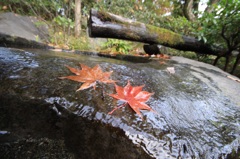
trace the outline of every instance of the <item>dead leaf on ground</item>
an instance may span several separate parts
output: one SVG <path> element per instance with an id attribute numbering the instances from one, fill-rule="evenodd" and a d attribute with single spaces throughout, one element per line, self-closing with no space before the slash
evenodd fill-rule
<path id="1" fill-rule="evenodd" d="M 91 68 L 83 64 L 80 64 L 80 65 L 82 69 L 75 68 L 68 66 L 66 66 L 71 72 L 75 74 L 75 76 L 71 76 L 59 77 L 61 79 L 67 79 L 72 80 L 74 81 L 83 83 L 82 85 L 77 91 L 86 89 L 92 87 L 96 88 L 96 84 L 98 80 L 98 82 L 107 83 L 115 83 L 115 81 L 110 79 L 109 79 L 112 73 L 112 71 L 108 72 L 103 72 L 100 66 L 98 65 L 94 66 L 96 67 Z"/>
<path id="2" fill-rule="evenodd" d="M 127 105 L 128 104 L 142 119 L 142 115 L 140 111 L 141 110 L 149 110 L 155 112 L 153 109 L 146 104 L 144 103 L 147 102 L 149 100 L 150 96 L 154 94 L 155 93 L 150 93 L 146 91 L 142 91 L 142 89 L 144 86 L 145 85 L 135 87 L 131 86 L 130 82 L 128 81 L 127 85 L 124 87 L 119 86 L 115 84 L 116 94 L 110 94 L 110 96 L 119 100 L 121 100 L 125 102 L 123 105 L 117 107 L 110 112 L 108 113 L 111 114 L 116 110 L 122 107 Z"/>

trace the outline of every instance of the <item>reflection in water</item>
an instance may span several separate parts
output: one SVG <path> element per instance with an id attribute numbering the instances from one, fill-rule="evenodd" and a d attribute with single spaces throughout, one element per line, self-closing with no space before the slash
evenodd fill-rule
<path id="1" fill-rule="evenodd" d="M 98 121 L 104 124 L 123 130 L 128 138 L 135 144 L 141 147 L 151 156 L 155 158 L 177 158 L 181 156 L 183 158 L 201 158 L 206 159 L 224 157 L 233 150 L 237 151 L 240 144 L 240 108 L 227 97 L 223 95 L 215 82 L 211 79 L 191 69 L 188 65 L 180 64 L 174 61 L 167 61 L 164 66 L 155 61 L 147 63 L 135 63 L 107 58 L 102 58 L 95 56 L 78 55 L 70 53 L 56 53 L 48 51 L 33 50 L 28 52 L 9 51 L 2 48 L 0 56 L 1 61 L 5 61 L 4 69 L 9 69 L 9 78 L 13 84 L 8 90 L 20 89 L 24 91 L 23 95 L 45 100 L 47 103 L 58 104 L 52 108 L 61 116 L 62 114 L 62 108 L 82 118 L 92 121 Z M 117 105 L 117 101 L 107 95 L 115 92 L 113 85 L 98 84 L 96 90 L 90 89 L 78 92 L 74 92 L 82 83 L 59 80 L 58 77 L 69 73 L 65 66 L 66 64 L 72 67 L 75 67 L 82 63 L 92 67 L 99 63 L 104 72 L 113 70 L 112 79 L 119 81 L 118 85 L 125 86 L 129 79 L 133 86 L 145 84 L 143 89 L 154 94 L 147 103 L 151 107 L 158 112 L 142 111 L 145 119 L 143 121 L 128 107 L 119 110 L 110 115 L 106 114 Z M 166 69 L 168 67 L 175 67 L 175 74 L 169 74 Z M 24 76 L 28 81 L 20 83 L 16 80 Z"/>

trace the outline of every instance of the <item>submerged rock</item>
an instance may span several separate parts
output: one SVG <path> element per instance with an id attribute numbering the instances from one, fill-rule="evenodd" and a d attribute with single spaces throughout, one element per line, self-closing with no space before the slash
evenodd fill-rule
<path id="1" fill-rule="evenodd" d="M 60 151 L 52 155 L 64 158 L 155 158 L 161 159 L 168 158 L 193 158 L 202 159 L 235 158 L 239 155 L 240 139 L 240 101 L 239 97 L 240 91 L 240 84 L 226 77 L 228 74 L 210 65 L 178 57 L 163 62 L 155 61 L 150 61 L 143 63 L 131 62 L 95 56 L 70 53 L 57 53 L 49 51 L 33 50 L 22 51 L 0 48 L 0 78 L 1 82 L 0 89 L 0 136 L 0 155 L 10 159 L 14 153 L 16 158 L 33 158 L 35 153 L 29 146 L 28 140 L 35 141 L 35 147 L 41 146 L 45 141 L 51 143 L 44 147 L 38 156 L 48 153 L 54 153 L 56 148 Z M 80 62 L 91 67 L 99 64 L 103 71 L 113 71 L 111 78 L 117 81 L 118 85 L 125 86 L 128 80 L 135 86 L 145 84 L 144 91 L 155 92 L 147 103 L 158 113 L 143 111 L 144 121 L 128 107 L 117 110 L 111 115 L 107 114 L 119 103 L 107 94 L 115 93 L 114 84 L 97 84 L 96 91 L 92 88 L 76 92 L 81 84 L 73 81 L 58 79 L 63 76 L 71 75 L 70 71 L 63 65 L 78 67 Z M 17 153 L 15 143 L 22 145 L 23 149 L 32 153 Z M 171 74 L 167 71 L 167 67 L 174 67 L 175 73 Z"/>

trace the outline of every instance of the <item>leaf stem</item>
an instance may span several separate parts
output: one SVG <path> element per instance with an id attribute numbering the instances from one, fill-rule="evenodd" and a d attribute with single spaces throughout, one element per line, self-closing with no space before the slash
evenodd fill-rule
<path id="1" fill-rule="evenodd" d="M 111 115 L 114 111 L 123 107 L 126 106 L 127 102 L 124 103 L 119 106 L 115 108 L 110 112 L 107 114 Z"/>

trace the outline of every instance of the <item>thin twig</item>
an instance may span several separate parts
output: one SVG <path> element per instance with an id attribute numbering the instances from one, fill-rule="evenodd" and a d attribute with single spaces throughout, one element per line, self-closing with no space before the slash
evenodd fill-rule
<path id="1" fill-rule="evenodd" d="M 237 82 L 240 82 L 240 80 L 231 76 L 228 76 L 226 77 Z"/>

